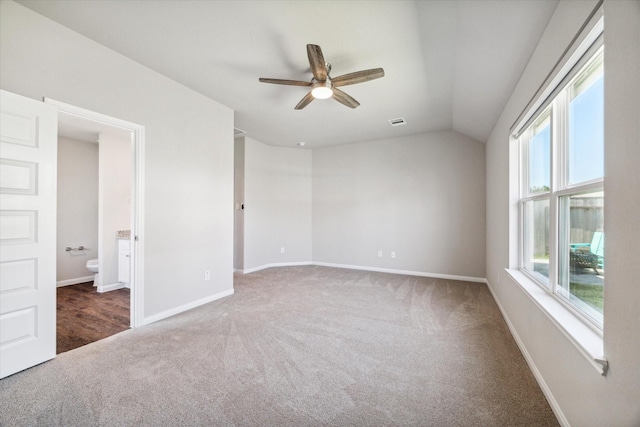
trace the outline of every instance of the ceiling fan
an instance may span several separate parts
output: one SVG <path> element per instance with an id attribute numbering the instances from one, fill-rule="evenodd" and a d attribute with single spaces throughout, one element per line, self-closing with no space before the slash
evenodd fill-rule
<path id="1" fill-rule="evenodd" d="M 359 71 L 339 76 L 334 78 L 330 77 L 331 65 L 325 61 L 321 48 L 317 45 L 311 44 L 307 44 L 307 53 L 313 77 L 309 82 L 294 80 L 266 78 L 259 78 L 259 82 L 285 85 L 298 86 L 307 86 L 312 88 L 295 107 L 296 111 L 302 109 L 315 99 L 326 99 L 331 97 L 346 106 L 351 108 L 355 108 L 359 106 L 359 102 L 349 95 L 338 88 L 338 87 L 360 83 L 379 78 L 384 77 L 384 70 L 380 68 Z"/>

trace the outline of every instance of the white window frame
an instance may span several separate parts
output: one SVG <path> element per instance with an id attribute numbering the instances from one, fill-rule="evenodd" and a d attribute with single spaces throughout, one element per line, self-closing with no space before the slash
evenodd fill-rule
<path id="1" fill-rule="evenodd" d="M 551 200 L 551 190 L 547 191 L 529 194 L 529 184 L 528 180 L 529 174 L 529 144 L 532 138 L 531 125 L 527 128 L 518 139 L 519 161 L 519 237 L 518 268 L 530 278 L 543 287 L 549 290 L 551 282 L 551 276 L 548 281 L 537 276 L 525 268 L 525 254 L 524 245 L 526 241 L 524 224 L 525 220 L 525 212 L 524 205 L 528 202 L 540 201 L 549 199 L 549 229 L 550 233 L 549 240 L 549 274 L 551 275 L 556 270 L 554 261 L 555 251 L 554 240 L 551 235 L 554 228 L 554 207 Z M 554 157 L 553 146 L 554 134 L 554 121 L 552 115 L 548 113 L 551 107 L 549 106 L 542 110 L 539 114 L 535 115 L 535 119 L 531 121 L 532 125 L 545 115 L 549 114 L 550 124 L 552 137 L 550 156 L 551 167 L 550 170 L 550 187 L 553 188 L 554 170 L 553 171 Z"/>
<path id="2" fill-rule="evenodd" d="M 548 107 L 551 102 L 585 64 L 584 56 L 590 51 L 589 58 L 595 52 L 594 43 L 603 37 L 604 28 L 602 2 L 599 2 L 524 109 L 511 128 L 509 145 L 510 179 L 510 211 L 509 266 L 505 271 L 514 283 L 520 287 L 526 295 L 590 363 L 599 374 L 606 375 L 609 365 L 604 355 L 603 334 L 602 328 L 597 326 L 551 291 L 520 270 L 522 264 L 520 246 L 523 237 L 522 222 L 522 210 L 520 206 L 521 189 L 520 174 L 523 159 L 519 151 L 519 138 L 540 113 Z M 581 189 L 577 191 L 577 186 L 567 186 L 556 192 L 558 197 L 552 208 L 550 199 L 550 220 L 556 221 L 558 217 L 557 200 L 562 196 L 576 192 L 599 190 L 603 184 L 602 179 L 595 182 L 581 183 Z M 557 282 L 557 266 L 554 259 L 554 265 L 550 267 L 550 275 Z M 551 151 L 552 162 L 558 162 L 560 153 Z M 540 193 L 533 197 L 545 198 L 550 197 L 549 193 Z M 550 224 L 550 230 L 559 228 L 559 224 Z M 552 181 L 558 179 L 557 173 L 551 177 Z M 550 258 L 557 259 L 555 254 L 550 253 Z M 557 241 L 558 235 L 552 236 Z M 551 247 L 550 252 L 556 250 Z"/>
<path id="3" fill-rule="evenodd" d="M 574 72 L 563 79 L 560 85 L 554 91 L 555 96 L 542 110 L 532 115 L 518 138 L 520 162 L 519 235 L 519 258 L 518 268 L 532 280 L 549 292 L 569 309 L 602 335 L 603 317 L 601 313 L 576 300 L 570 296 L 566 296 L 560 283 L 559 271 L 560 257 L 566 257 L 564 249 L 565 245 L 560 236 L 560 231 L 568 219 L 561 210 L 561 198 L 593 192 L 604 192 L 604 177 L 594 179 L 574 184 L 569 183 L 568 174 L 568 130 L 569 92 L 572 85 L 588 64 L 604 53 L 604 48 L 601 35 L 591 46 L 573 68 Z M 525 205 L 529 202 L 541 201 L 549 199 L 549 233 L 548 237 L 549 255 L 548 280 L 525 267 L 526 256 L 525 245 L 527 241 L 525 237 Z M 532 128 L 534 124 L 549 113 L 551 136 L 550 159 L 550 190 L 541 192 L 531 193 L 529 179 L 529 144 L 532 139 Z"/>

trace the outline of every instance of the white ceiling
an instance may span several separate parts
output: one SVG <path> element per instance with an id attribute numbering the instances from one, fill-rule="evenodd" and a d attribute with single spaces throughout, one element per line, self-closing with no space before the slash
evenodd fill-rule
<path id="1" fill-rule="evenodd" d="M 308 148 L 452 129 L 484 143 L 487 139 L 557 4 L 557 0 L 465 1 L 285 1 L 113 1 L 18 0 L 24 5 L 102 44 L 235 110 L 235 127 L 246 131 L 249 136 L 271 145 L 294 146 L 303 140 Z M 306 93 L 307 88 L 259 83 L 258 77 L 304 80 L 311 78 L 306 52 L 307 43 L 320 44 L 326 60 L 332 64 L 332 76 L 378 67 L 385 68 L 385 78 L 341 88 L 362 104 L 352 110 L 333 100 L 316 100 L 303 110 L 295 111 L 294 107 Z M 407 126 L 391 127 L 387 120 L 404 116 Z"/>

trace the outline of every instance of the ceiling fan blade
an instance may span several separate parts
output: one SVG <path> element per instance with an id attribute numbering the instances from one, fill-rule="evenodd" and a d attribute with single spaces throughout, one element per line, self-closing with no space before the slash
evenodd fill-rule
<path id="1" fill-rule="evenodd" d="M 364 82 L 379 78 L 384 77 L 384 70 L 381 68 L 376 68 L 374 69 L 364 70 L 347 74 L 333 78 L 331 79 L 333 87 L 337 87 L 355 84 Z"/>
<path id="2" fill-rule="evenodd" d="M 359 106 L 359 102 L 349 95 L 342 91 L 334 87 L 333 89 L 333 98 L 337 101 L 348 107 L 355 108 Z"/>
<path id="3" fill-rule="evenodd" d="M 307 52 L 311 70 L 314 76 L 317 81 L 324 82 L 327 78 L 327 74 L 326 63 L 320 46 L 312 44 L 307 44 Z"/>
<path id="4" fill-rule="evenodd" d="M 265 83 L 279 84 L 283 85 L 302 86 L 311 86 L 312 84 L 311 82 L 307 82 L 295 80 L 280 79 L 266 78 L 259 78 L 259 81 Z"/>
<path id="5" fill-rule="evenodd" d="M 311 93 L 312 92 L 308 92 L 295 107 L 294 109 L 296 110 L 300 110 L 304 108 L 310 103 L 314 100 L 314 98 Z"/>

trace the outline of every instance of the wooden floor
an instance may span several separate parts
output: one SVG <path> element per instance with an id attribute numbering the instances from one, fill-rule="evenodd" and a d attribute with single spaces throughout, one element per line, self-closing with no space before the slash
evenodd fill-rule
<path id="1" fill-rule="evenodd" d="M 57 354 L 65 352 L 126 330 L 130 327 L 130 290 L 125 288 L 103 293 L 98 293 L 92 282 L 57 288 Z"/>

